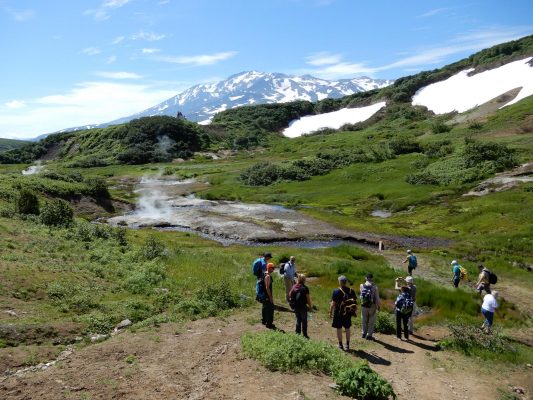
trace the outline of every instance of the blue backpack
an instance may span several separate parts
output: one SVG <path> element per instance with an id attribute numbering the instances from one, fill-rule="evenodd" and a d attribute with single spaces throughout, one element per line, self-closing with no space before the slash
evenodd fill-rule
<path id="1" fill-rule="evenodd" d="M 265 263 L 264 259 L 260 257 L 253 262 L 252 267 L 253 275 L 257 277 L 257 279 L 262 279 L 263 277 L 264 269 L 263 271 L 263 266 Z"/>
<path id="2" fill-rule="evenodd" d="M 372 286 L 369 286 L 365 284 L 364 283 L 360 292 L 361 306 L 365 307 L 369 307 L 373 304 L 372 291 Z"/>
<path id="3" fill-rule="evenodd" d="M 267 293 L 264 279 L 259 279 L 256 283 L 256 299 L 257 301 L 262 303 L 268 300 L 268 295 Z"/>
<path id="4" fill-rule="evenodd" d="M 415 255 L 411 255 L 409 258 L 409 263 L 408 261 L 409 267 L 413 268 L 417 268 L 417 259 Z"/>
<path id="5" fill-rule="evenodd" d="M 404 294 L 401 298 L 401 299 L 397 307 L 400 311 L 400 313 L 404 315 L 408 315 L 412 313 L 414 309 L 414 302 L 412 298 L 408 295 Z"/>

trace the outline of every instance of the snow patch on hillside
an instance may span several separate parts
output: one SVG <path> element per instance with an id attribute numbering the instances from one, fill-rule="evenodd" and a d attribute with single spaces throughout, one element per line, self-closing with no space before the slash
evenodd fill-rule
<path id="1" fill-rule="evenodd" d="M 485 103 L 510 90 L 520 87 L 522 88 L 516 98 L 505 105 L 509 105 L 517 102 L 533 94 L 533 68 L 528 65 L 529 58 L 509 63 L 500 67 L 470 76 L 468 74 L 472 69 L 462 71 L 447 79 L 427 86 L 419 90 L 413 97 L 413 105 L 421 105 L 438 114 L 442 114 L 455 111 L 463 112 Z"/>
<path id="2" fill-rule="evenodd" d="M 365 121 L 386 105 L 385 101 L 365 107 L 355 108 L 345 108 L 337 111 L 315 115 L 303 117 L 290 123 L 289 127 L 284 130 L 283 134 L 288 137 L 292 138 L 320 130 L 320 129 L 327 128 L 338 129 L 344 125 L 350 123 L 355 123 Z"/>

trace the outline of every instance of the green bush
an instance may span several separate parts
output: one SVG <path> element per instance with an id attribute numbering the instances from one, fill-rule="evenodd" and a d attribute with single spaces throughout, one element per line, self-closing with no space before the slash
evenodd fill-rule
<path id="1" fill-rule="evenodd" d="M 382 311 L 377 312 L 375 327 L 375 331 L 379 333 L 388 334 L 395 333 L 396 329 L 393 314 Z"/>
<path id="2" fill-rule="evenodd" d="M 39 202 L 38 198 L 35 193 L 29 190 L 25 189 L 21 189 L 16 199 L 16 209 L 19 214 L 30 215 L 39 215 Z"/>
<path id="3" fill-rule="evenodd" d="M 162 282 L 166 277 L 166 272 L 163 266 L 152 261 L 136 265 L 125 280 L 123 285 L 125 289 L 135 294 L 151 294 L 154 288 Z"/>
<path id="4" fill-rule="evenodd" d="M 501 171 L 515 167 L 518 164 L 514 150 L 509 148 L 505 145 L 498 143 L 484 143 L 476 141 L 467 143 L 463 153 L 464 162 L 466 168 L 478 167 L 489 161 L 495 172 Z"/>
<path id="5" fill-rule="evenodd" d="M 197 290 L 193 294 L 193 295 L 181 300 L 178 304 L 177 309 L 184 314 L 191 317 L 206 317 L 215 316 L 226 310 L 238 307 L 241 305 L 238 295 L 232 291 L 228 285 L 224 283 L 217 283 L 208 285 Z"/>
<path id="6" fill-rule="evenodd" d="M 141 249 L 140 252 L 142 259 L 149 261 L 153 260 L 164 255 L 165 247 L 163 243 L 153 236 L 150 236 L 147 240 Z"/>
<path id="7" fill-rule="evenodd" d="M 360 399 L 368 400 L 372 399 L 385 400 L 391 398 L 395 400 L 396 396 L 392 388 L 388 383 L 369 367 L 366 361 L 358 362 L 351 358 L 347 357 L 344 353 L 327 343 L 305 339 L 300 335 L 269 331 L 268 332 L 254 333 L 247 332 L 241 338 L 241 345 L 244 355 L 257 360 L 268 369 L 273 371 L 292 372 L 309 371 L 327 374 L 334 377 L 340 393 Z"/>
<path id="8" fill-rule="evenodd" d="M 416 153 L 421 151 L 420 144 L 412 138 L 403 136 L 399 136 L 394 138 L 389 141 L 389 147 L 394 154 L 398 155 L 403 154 Z"/>
<path id="9" fill-rule="evenodd" d="M 40 215 L 40 221 L 45 225 L 51 227 L 57 227 L 68 226 L 72 223 L 73 219 L 73 211 L 68 202 L 60 199 L 53 199 L 53 200 L 46 202 L 42 208 Z"/>
<path id="10" fill-rule="evenodd" d="M 451 334 L 450 338 L 446 339 L 441 342 L 441 346 L 455 349 L 467 355 L 477 355 L 482 356 L 487 354 L 485 351 L 489 353 L 495 353 L 499 354 L 506 353 L 516 353 L 516 349 L 511 345 L 509 341 L 499 330 L 495 329 L 489 334 L 485 333 L 478 325 L 466 322 L 465 320 L 458 318 L 448 325 Z"/>
<path id="11" fill-rule="evenodd" d="M 444 121 L 436 120 L 438 121 L 434 121 L 431 125 L 431 129 L 434 134 L 438 134 L 445 133 L 449 132 L 451 130 L 451 126 L 443 122 Z"/>
<path id="12" fill-rule="evenodd" d="M 334 377 L 338 387 L 337 391 L 341 394 L 362 400 L 385 400 L 397 398 L 391 385 L 384 379 L 375 372 L 365 363 L 361 363 L 360 365 L 339 371 Z"/>

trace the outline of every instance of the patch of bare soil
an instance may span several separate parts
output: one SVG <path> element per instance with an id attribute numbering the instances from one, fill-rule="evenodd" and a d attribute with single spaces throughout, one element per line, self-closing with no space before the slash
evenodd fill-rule
<path id="1" fill-rule="evenodd" d="M 481 105 L 472 110 L 458 115 L 453 118 L 450 122 L 452 124 L 485 120 L 487 116 L 495 112 L 508 103 L 514 99 L 518 95 L 522 88 L 518 87 L 508 91 Z"/>
<path id="2" fill-rule="evenodd" d="M 0 397 L 12 399 L 174 399 L 334 399 L 342 398 L 327 386 L 333 382 L 330 377 L 305 373 L 295 374 L 268 371 L 255 361 L 244 358 L 240 350 L 240 337 L 243 332 L 265 329 L 260 325 L 249 323 L 261 313 L 258 306 L 224 319 L 210 319 L 191 322 L 177 328 L 174 324 L 163 325 L 156 331 L 126 332 L 105 342 L 80 349 L 66 359 L 43 371 L 23 373 L 0 378 Z M 388 335 L 377 335 L 375 343 L 363 340 L 355 332 L 349 357 L 366 359 L 372 367 L 390 381 L 400 399 L 498 399 L 498 388 L 507 389 L 508 385 L 523 387 L 528 395 L 533 390 L 530 373 L 524 366 L 506 367 L 496 369 L 475 360 L 469 360 L 455 353 L 438 351 L 433 340 L 443 333 L 427 327 L 416 334 L 412 342 L 399 341 Z M 334 332 L 327 321 L 318 318 L 310 321 L 310 334 L 313 339 L 324 340 L 334 344 Z M 292 331 L 294 322 L 292 313 L 276 312 L 276 325 L 287 331 Z"/>

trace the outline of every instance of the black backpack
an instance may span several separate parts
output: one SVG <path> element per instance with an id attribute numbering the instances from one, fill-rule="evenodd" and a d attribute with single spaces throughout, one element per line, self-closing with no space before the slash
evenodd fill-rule
<path id="1" fill-rule="evenodd" d="M 360 292 L 361 306 L 365 307 L 369 307 L 373 304 L 372 291 L 372 286 L 370 286 L 363 284 Z"/>
<path id="2" fill-rule="evenodd" d="M 291 296 L 289 300 L 289 302 L 291 309 L 296 310 L 305 310 L 307 306 L 307 301 L 306 290 L 305 286 L 302 285 L 299 289 L 291 292 Z"/>
<path id="3" fill-rule="evenodd" d="M 496 274 L 489 270 L 485 269 L 485 273 L 486 271 L 488 274 L 489 285 L 490 284 L 496 284 L 498 279 Z"/>
<path id="4" fill-rule="evenodd" d="M 400 309 L 400 313 L 404 315 L 407 315 L 412 313 L 414 309 L 414 302 L 412 298 L 408 295 L 404 295 L 399 308 Z"/>
<path id="5" fill-rule="evenodd" d="M 349 289 L 348 293 L 344 292 L 341 287 L 339 288 L 343 294 L 343 299 L 340 304 L 340 314 L 343 316 L 357 316 L 357 303 L 356 296 L 352 288 Z"/>

